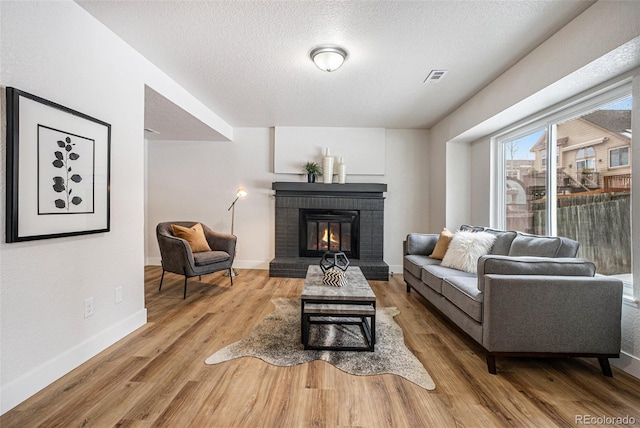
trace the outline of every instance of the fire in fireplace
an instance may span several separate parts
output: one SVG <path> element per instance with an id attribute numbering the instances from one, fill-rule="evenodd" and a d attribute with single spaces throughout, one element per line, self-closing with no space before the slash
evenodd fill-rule
<path id="1" fill-rule="evenodd" d="M 359 211 L 300 209 L 300 220 L 299 231 L 300 257 L 319 257 L 327 251 L 343 251 L 347 257 L 358 259 Z"/>

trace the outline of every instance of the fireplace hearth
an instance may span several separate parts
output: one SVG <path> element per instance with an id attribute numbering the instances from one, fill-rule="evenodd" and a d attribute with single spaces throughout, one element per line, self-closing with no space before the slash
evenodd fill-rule
<path id="1" fill-rule="evenodd" d="M 275 182 L 272 186 L 276 193 L 275 224 L 275 257 L 270 263 L 270 276 L 304 278 L 309 265 L 319 263 L 322 254 L 328 250 L 345 252 L 351 265 L 359 266 L 367 279 L 374 280 L 388 280 L 389 269 L 383 258 L 384 214 L 384 193 L 387 189 L 386 184 L 368 183 L 358 183 L 338 184 Z"/>

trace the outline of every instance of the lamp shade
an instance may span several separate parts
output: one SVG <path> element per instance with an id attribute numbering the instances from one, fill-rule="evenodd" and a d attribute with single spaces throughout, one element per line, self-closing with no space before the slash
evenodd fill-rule
<path id="1" fill-rule="evenodd" d="M 321 46 L 312 50 L 310 54 L 311 58 L 318 68 L 324 71 L 331 72 L 337 70 L 343 63 L 348 55 L 347 51 L 341 47 L 333 46 Z"/>
<path id="2" fill-rule="evenodd" d="M 246 190 L 243 188 L 239 188 L 237 191 L 236 196 L 240 198 L 244 197 L 248 194 Z"/>

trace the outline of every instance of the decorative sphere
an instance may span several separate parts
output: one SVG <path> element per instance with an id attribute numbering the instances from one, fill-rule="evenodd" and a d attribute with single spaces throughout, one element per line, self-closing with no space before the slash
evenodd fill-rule
<path id="1" fill-rule="evenodd" d="M 320 267 L 323 273 L 335 267 L 343 271 L 346 271 L 349 265 L 349 260 L 343 252 L 327 251 L 323 255 L 320 261 Z"/>

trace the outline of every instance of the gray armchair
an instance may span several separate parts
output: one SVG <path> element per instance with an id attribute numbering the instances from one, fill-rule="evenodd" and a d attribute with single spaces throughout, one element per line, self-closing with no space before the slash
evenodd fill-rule
<path id="1" fill-rule="evenodd" d="M 172 233 L 171 224 L 191 228 L 198 222 L 189 221 L 161 222 L 156 228 L 156 234 L 161 255 L 163 271 L 159 287 L 160 292 L 162 285 L 165 271 L 185 276 L 184 285 L 184 296 L 186 300 L 188 278 L 212 273 L 223 270 L 229 270 L 231 285 L 233 285 L 233 278 L 231 270 L 235 254 L 237 236 L 215 232 L 201 222 L 206 239 L 212 251 L 199 252 L 193 253 L 189 244 L 186 240 L 177 237 Z"/>

